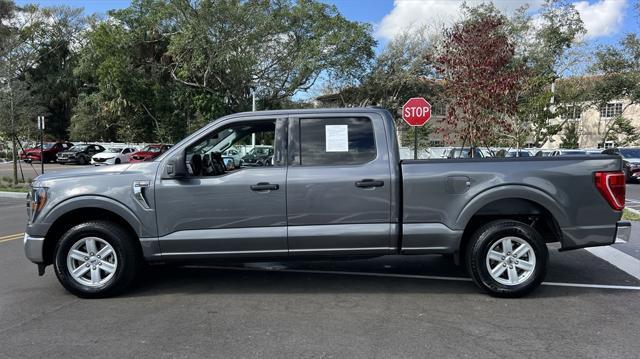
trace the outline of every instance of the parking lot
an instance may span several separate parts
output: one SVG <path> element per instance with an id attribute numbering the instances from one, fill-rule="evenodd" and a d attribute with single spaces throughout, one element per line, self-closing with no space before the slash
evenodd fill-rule
<path id="1" fill-rule="evenodd" d="M 0 358 L 44 357 L 206 357 L 377 358 L 400 357 L 466 357 L 473 358 L 522 357 L 637 358 L 640 351 L 640 276 L 633 270 L 640 271 L 640 226 L 633 227 L 632 242 L 589 251 L 579 250 L 560 253 L 552 246 L 549 271 L 545 285 L 526 298 L 511 300 L 493 298 L 478 292 L 463 270 L 441 256 L 388 257 L 350 262 L 251 263 L 219 266 L 182 268 L 156 267 L 147 269 L 134 289 L 114 299 L 83 300 L 64 292 L 49 266 L 44 277 L 37 277 L 36 267 L 24 258 L 19 234 L 24 230 L 25 215 L 24 200 L 0 198 Z M 629 202 L 640 201 L 640 185 L 628 185 Z"/>

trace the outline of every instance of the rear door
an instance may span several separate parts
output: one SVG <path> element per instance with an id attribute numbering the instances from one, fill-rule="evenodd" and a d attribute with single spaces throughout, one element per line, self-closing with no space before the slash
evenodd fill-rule
<path id="1" fill-rule="evenodd" d="M 391 170 L 383 119 L 378 114 L 349 114 L 344 116 L 306 115 L 290 119 L 289 132 L 289 168 L 287 176 L 287 209 L 288 235 L 290 255 L 325 254 L 331 255 L 348 254 L 386 254 L 393 250 L 391 215 Z"/>

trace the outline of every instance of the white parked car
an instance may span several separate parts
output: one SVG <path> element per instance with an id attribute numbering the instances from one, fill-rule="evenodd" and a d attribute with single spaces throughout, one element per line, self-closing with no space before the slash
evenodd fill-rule
<path id="1" fill-rule="evenodd" d="M 107 147 L 105 151 L 95 154 L 91 159 L 91 164 L 96 165 L 111 165 L 115 164 L 128 163 L 132 154 L 138 150 L 133 147 Z"/>
<path id="2" fill-rule="evenodd" d="M 233 158 L 234 164 L 234 169 L 235 167 L 239 167 L 241 166 L 241 162 L 243 156 L 239 150 L 235 148 L 230 148 L 226 150 L 222 153 L 223 158 L 224 157 L 229 157 Z"/>

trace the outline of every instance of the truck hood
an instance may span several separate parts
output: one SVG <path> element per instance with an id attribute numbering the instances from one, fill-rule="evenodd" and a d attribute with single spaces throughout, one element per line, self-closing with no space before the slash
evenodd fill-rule
<path id="1" fill-rule="evenodd" d="M 34 183 L 36 182 L 41 183 L 53 180 L 57 180 L 71 178 L 75 179 L 83 177 L 110 175 L 116 175 L 122 173 L 134 164 L 123 164 L 121 165 L 117 165 L 105 167 L 86 167 L 79 169 L 48 172 L 35 178 Z"/>
<path id="2" fill-rule="evenodd" d="M 107 159 L 116 157 L 120 155 L 120 153 L 106 152 L 100 152 L 92 156 L 94 158 L 103 158 Z"/>

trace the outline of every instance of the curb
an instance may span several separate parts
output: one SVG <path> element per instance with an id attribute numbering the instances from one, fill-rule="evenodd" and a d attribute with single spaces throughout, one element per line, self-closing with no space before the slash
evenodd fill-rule
<path id="1" fill-rule="evenodd" d="M 0 191 L 0 198 L 9 198 L 22 199 L 26 199 L 27 192 L 8 192 Z"/>

